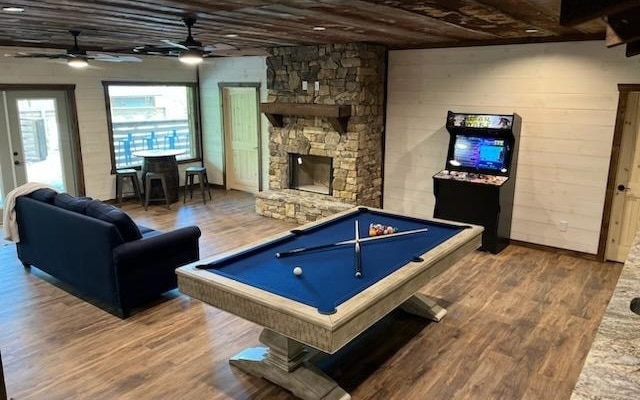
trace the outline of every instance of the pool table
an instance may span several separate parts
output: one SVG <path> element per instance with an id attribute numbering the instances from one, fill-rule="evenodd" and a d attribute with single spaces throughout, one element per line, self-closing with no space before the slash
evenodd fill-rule
<path id="1" fill-rule="evenodd" d="M 333 354 L 391 311 L 397 308 L 437 321 L 447 314 L 445 310 L 419 291 L 429 280 L 443 272 L 467 254 L 480 247 L 483 227 L 448 221 L 416 218 L 374 208 L 356 207 L 247 246 L 178 268 L 178 286 L 183 293 L 265 327 L 258 340 L 265 346 L 248 349 L 231 359 L 231 364 L 245 371 L 276 383 L 303 399 L 349 399 L 349 395 L 330 378 L 312 365 L 317 355 Z M 397 228 L 397 233 L 370 238 L 369 233 L 370 223 Z M 356 225 L 358 229 L 359 258 L 355 251 Z M 356 276 L 356 270 L 361 270 L 361 276 Z"/>

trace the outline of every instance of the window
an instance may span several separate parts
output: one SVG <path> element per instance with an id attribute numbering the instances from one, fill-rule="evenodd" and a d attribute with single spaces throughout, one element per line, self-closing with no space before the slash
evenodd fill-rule
<path id="1" fill-rule="evenodd" d="M 177 161 L 199 159 L 199 137 L 197 103 L 197 86 L 191 83 L 177 84 L 114 82 L 103 82 L 106 96 L 109 116 L 109 130 L 113 171 L 120 168 L 128 168 L 142 165 L 142 158 L 134 156 L 136 151 L 149 150 L 178 150 L 184 152 L 176 156 Z"/>

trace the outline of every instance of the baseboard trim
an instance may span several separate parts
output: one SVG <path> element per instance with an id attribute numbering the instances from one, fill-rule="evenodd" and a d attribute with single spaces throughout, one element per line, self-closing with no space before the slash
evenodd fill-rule
<path id="1" fill-rule="evenodd" d="M 551 246 L 532 243 L 523 241 L 515 240 L 511 239 L 510 244 L 529 248 L 539 250 L 541 250 L 558 254 L 570 256 L 584 259 L 588 260 L 601 262 L 606 263 L 599 259 L 598 259 L 597 255 L 578 251 L 565 249 L 560 248 Z"/>

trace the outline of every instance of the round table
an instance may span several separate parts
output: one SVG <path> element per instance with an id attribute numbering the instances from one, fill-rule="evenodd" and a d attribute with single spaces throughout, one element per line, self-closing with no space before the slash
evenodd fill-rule
<path id="1" fill-rule="evenodd" d="M 168 149 L 170 150 L 144 150 L 133 152 L 134 156 L 143 158 L 142 174 L 143 187 L 146 187 L 145 182 L 145 177 L 147 172 L 153 172 L 164 173 L 167 186 L 167 190 L 169 197 L 169 203 L 177 202 L 179 197 L 179 174 L 176 156 L 185 153 L 185 150 Z M 152 182 L 150 198 L 163 198 L 163 193 L 159 183 L 156 185 L 157 182 Z"/>

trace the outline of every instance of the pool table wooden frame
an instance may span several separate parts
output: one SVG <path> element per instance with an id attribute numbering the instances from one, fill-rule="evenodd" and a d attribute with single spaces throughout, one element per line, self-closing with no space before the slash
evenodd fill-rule
<path id="1" fill-rule="evenodd" d="M 437 321 L 445 315 L 446 311 L 425 295 L 418 292 L 426 283 L 453 265 L 463 257 L 481 246 L 482 227 L 472 225 L 422 255 L 423 261 L 410 263 L 364 290 L 338 306 L 336 313 L 329 315 L 320 314 L 316 307 L 309 306 L 202 269 L 197 269 L 197 265 L 208 264 L 271 241 L 289 236 L 288 231 L 261 241 L 184 266 L 177 269 L 179 290 L 185 294 L 264 327 L 259 341 L 268 347 L 251 348 L 233 358 L 230 363 L 256 376 L 263 377 L 284 387 L 299 397 L 307 399 L 350 399 L 349 395 L 332 380 L 314 367 L 310 361 L 315 357 L 309 346 L 324 353 L 333 354 L 394 309 L 400 307 L 409 312 Z M 307 229 L 323 222 L 357 212 L 357 207 L 302 226 L 296 229 Z M 432 219 L 454 225 L 470 226 L 462 223 Z M 404 216 L 398 213 L 368 208 L 391 215 Z"/>

